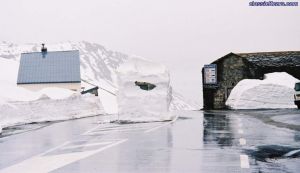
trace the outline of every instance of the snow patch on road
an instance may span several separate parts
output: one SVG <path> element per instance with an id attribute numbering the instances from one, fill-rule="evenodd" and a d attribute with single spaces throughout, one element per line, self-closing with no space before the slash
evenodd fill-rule
<path id="1" fill-rule="evenodd" d="M 245 79 L 241 81 L 235 86 L 226 102 L 226 105 L 233 109 L 259 109 L 282 108 L 296 108 L 293 98 L 294 92 L 294 88 L 295 83 L 299 80 L 284 72 L 276 72 L 274 73 L 270 73 L 265 75 L 265 79 L 263 80 L 249 79 Z"/>

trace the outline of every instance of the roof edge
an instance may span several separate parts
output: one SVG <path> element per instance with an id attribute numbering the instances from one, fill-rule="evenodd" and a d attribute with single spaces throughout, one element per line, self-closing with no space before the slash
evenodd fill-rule
<path id="1" fill-rule="evenodd" d="M 252 54 L 269 54 L 276 53 L 274 54 L 279 53 L 277 54 L 282 53 L 300 53 L 300 51 L 272 51 L 268 52 L 258 52 L 244 53 L 233 53 L 237 55 Z"/>
<path id="2" fill-rule="evenodd" d="M 61 82 L 27 82 L 21 83 L 23 82 L 17 82 L 18 85 L 23 84 L 50 84 L 65 83 L 81 83 L 81 81 L 63 81 Z"/>
<path id="3" fill-rule="evenodd" d="M 214 61 L 211 64 L 217 63 L 227 57 L 231 55 L 235 55 L 241 58 L 247 58 L 243 56 L 250 55 L 265 54 L 279 54 L 283 53 L 284 54 L 289 53 L 293 54 L 294 53 L 299 53 L 300 55 L 300 51 L 274 51 L 272 52 L 260 52 L 244 53 L 235 53 L 231 52 Z"/>
<path id="4" fill-rule="evenodd" d="M 52 53 L 57 52 L 71 52 L 78 51 L 79 53 L 79 50 L 64 50 L 62 51 L 47 51 L 47 53 L 51 53 L 54 52 Z M 43 53 L 40 51 L 36 51 L 38 52 L 24 52 L 20 54 L 26 54 L 39 53 Z"/>
<path id="5" fill-rule="evenodd" d="M 222 60 L 228 56 L 233 55 L 238 55 L 232 52 L 229 53 L 216 60 L 211 63 L 212 64 L 217 63 Z"/>

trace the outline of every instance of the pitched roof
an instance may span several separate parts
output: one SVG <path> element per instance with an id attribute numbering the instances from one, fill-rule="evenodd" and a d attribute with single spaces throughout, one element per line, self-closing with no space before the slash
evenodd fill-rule
<path id="1" fill-rule="evenodd" d="M 217 63 L 231 55 L 236 55 L 236 56 L 244 59 L 249 62 L 258 66 L 264 67 L 269 66 L 274 67 L 283 66 L 296 67 L 300 66 L 300 51 L 284 51 L 280 52 L 266 52 L 246 53 L 230 53 L 218 59 L 211 63 Z"/>
<path id="2" fill-rule="evenodd" d="M 225 55 L 220 58 L 219 58 L 211 63 L 212 64 L 216 64 L 229 56 L 234 55 L 235 55 L 235 54 L 231 52 Z"/>
<path id="3" fill-rule="evenodd" d="M 268 52 L 248 53 L 239 53 L 235 54 L 237 55 L 256 65 L 263 67 L 268 66 L 276 67 L 279 66 L 287 66 L 291 67 L 296 66 L 300 66 L 300 51 L 285 51 L 281 52 Z"/>
<path id="4" fill-rule="evenodd" d="M 21 58 L 20 63 L 17 84 L 25 84 L 48 83 L 77 83 L 81 82 L 80 73 L 80 65 L 79 50 L 73 50 L 71 51 L 60 51 L 41 53 L 43 52 L 23 53 L 21 54 Z"/>

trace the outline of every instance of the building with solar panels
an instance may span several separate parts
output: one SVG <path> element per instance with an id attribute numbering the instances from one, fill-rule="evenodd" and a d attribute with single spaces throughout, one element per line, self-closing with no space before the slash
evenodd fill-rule
<path id="1" fill-rule="evenodd" d="M 79 50 L 63 51 L 54 51 L 48 52 L 44 45 L 42 46 L 41 52 L 23 53 L 22 52 L 21 56 L 18 74 L 17 85 L 23 87 L 32 91 L 37 91 L 49 87 L 56 87 L 68 89 L 75 91 L 80 91 L 81 87 L 80 63 Z"/>

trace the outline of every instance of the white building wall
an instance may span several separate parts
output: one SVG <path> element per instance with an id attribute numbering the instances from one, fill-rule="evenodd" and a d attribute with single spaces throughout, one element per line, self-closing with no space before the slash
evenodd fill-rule
<path id="1" fill-rule="evenodd" d="M 29 90 L 34 91 L 38 91 L 44 88 L 52 87 L 56 87 L 61 88 L 68 89 L 79 92 L 81 91 L 81 83 L 48 83 L 46 84 L 18 84 L 19 87 L 22 87 Z"/>

